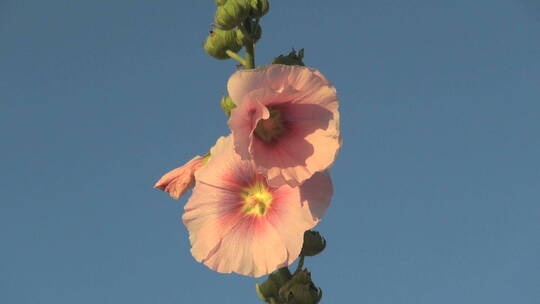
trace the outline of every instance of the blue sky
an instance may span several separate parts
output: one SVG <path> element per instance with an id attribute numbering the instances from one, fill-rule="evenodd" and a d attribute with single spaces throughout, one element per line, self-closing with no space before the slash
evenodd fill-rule
<path id="1" fill-rule="evenodd" d="M 335 188 L 333 203 L 318 228 L 329 239 L 326 252 L 306 261 L 316 283 L 324 289 L 323 303 L 425 304 L 468 303 L 534 304 L 540 302 L 540 159 L 540 5 L 531 0 L 406 1 L 388 0 L 344 1 L 271 1 L 271 11 L 263 20 L 263 37 L 257 49 L 257 64 L 264 64 L 292 47 L 306 49 L 306 64 L 317 68 L 336 85 L 341 100 L 343 147 L 332 171 Z M 214 11 L 213 1 L 141 1 L 0 0 L 0 247 L 0 303 L 256 303 L 255 279 L 212 272 L 191 258 L 186 230 L 179 219 L 186 199 L 177 202 L 151 187 L 158 177 L 209 148 L 219 136 L 227 134 L 226 120 L 218 105 L 228 77 L 235 70 L 233 61 L 216 61 L 201 51 Z"/>

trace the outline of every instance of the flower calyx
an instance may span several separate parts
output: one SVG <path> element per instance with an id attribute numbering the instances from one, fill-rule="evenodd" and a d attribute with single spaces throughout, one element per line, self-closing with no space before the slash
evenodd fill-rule
<path id="1" fill-rule="evenodd" d="M 293 276 L 291 280 L 281 287 L 279 291 L 280 303 L 293 304 L 318 304 L 322 297 L 322 290 L 315 285 L 312 281 L 311 274 L 308 270 L 304 269 L 298 272 Z"/>
<path id="2" fill-rule="evenodd" d="M 304 54 L 304 50 L 302 47 L 302 49 L 298 51 L 298 54 L 293 48 L 292 51 L 287 55 L 281 55 L 277 57 L 272 60 L 272 64 L 294 65 L 305 66 L 304 62 L 303 61 Z"/>
<path id="3" fill-rule="evenodd" d="M 257 294 L 261 300 L 267 303 L 280 303 L 279 292 L 281 287 L 285 286 L 291 279 L 292 275 L 287 267 L 284 267 L 273 273 L 269 275 L 267 280 L 262 283 L 256 283 L 256 290 Z"/>
<path id="4" fill-rule="evenodd" d="M 227 116 L 230 117 L 231 113 L 231 112 L 235 107 L 236 109 L 236 104 L 235 104 L 230 96 L 226 95 L 224 95 L 221 99 L 220 103 L 222 109 Z"/>

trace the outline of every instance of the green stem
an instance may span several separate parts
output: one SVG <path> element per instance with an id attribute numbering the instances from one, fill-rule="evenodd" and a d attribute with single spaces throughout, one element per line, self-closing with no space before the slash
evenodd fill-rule
<path id="1" fill-rule="evenodd" d="M 226 50 L 226 54 L 231 58 L 236 60 L 244 66 L 248 65 L 247 64 L 245 59 L 236 53 L 230 50 Z"/>
<path id="2" fill-rule="evenodd" d="M 297 268 L 294 273 L 295 274 L 299 273 L 301 270 L 304 264 L 304 257 L 305 256 L 301 255 L 298 263 Z"/>
<path id="3" fill-rule="evenodd" d="M 250 18 L 246 18 L 246 20 L 241 24 L 240 29 L 245 37 L 245 62 L 244 67 L 247 69 L 255 69 L 255 41 L 253 38 L 253 32 L 256 28 L 253 27 L 253 23 Z M 256 22 L 258 24 L 258 18 Z"/>
<path id="4" fill-rule="evenodd" d="M 253 42 L 250 42 L 245 46 L 246 50 L 246 59 L 245 57 L 246 64 L 243 65 L 247 68 L 245 69 L 254 69 L 255 67 L 255 49 L 254 51 L 255 46 Z"/>

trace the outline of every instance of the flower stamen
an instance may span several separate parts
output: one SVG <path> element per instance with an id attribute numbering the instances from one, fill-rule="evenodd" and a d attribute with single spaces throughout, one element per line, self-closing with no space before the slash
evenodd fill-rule
<path id="1" fill-rule="evenodd" d="M 284 133 L 286 129 L 282 113 L 276 108 L 269 107 L 270 117 L 267 119 L 262 119 L 258 122 L 254 132 L 257 137 L 263 141 L 268 143 L 274 140 Z"/>
<path id="2" fill-rule="evenodd" d="M 272 202 L 273 198 L 271 193 L 265 184 L 261 182 L 256 182 L 255 184 L 246 189 L 242 191 L 243 202 L 243 206 L 242 211 L 246 214 L 250 215 L 263 216 L 265 215 Z"/>

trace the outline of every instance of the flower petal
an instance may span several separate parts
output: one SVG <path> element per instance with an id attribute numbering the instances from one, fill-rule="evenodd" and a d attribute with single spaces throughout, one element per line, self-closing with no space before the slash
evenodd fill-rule
<path id="1" fill-rule="evenodd" d="M 335 88 L 315 69 L 297 66 L 271 65 L 266 67 L 250 70 L 242 70 L 232 75 L 228 84 L 229 93 L 238 106 L 231 114 L 229 125 L 232 131 L 236 150 L 243 159 L 253 159 L 258 171 L 266 177 L 270 186 L 278 187 L 286 183 L 291 186 L 298 186 L 317 172 L 328 169 L 333 163 L 341 145 L 339 122 L 338 101 Z M 283 131 L 271 137 L 253 134 L 258 122 L 262 119 L 268 119 L 266 114 L 271 110 L 278 113 L 281 120 L 277 123 L 269 121 L 269 125 L 278 124 Z"/>
<path id="2" fill-rule="evenodd" d="M 249 214 L 244 211 L 244 198 L 245 188 L 264 178 L 257 172 L 252 160 L 243 160 L 234 150 L 232 135 L 219 140 L 211 151 L 212 156 L 207 164 L 196 172 L 196 184 L 191 197 L 185 207 L 185 213 L 182 218 L 189 231 L 192 248 L 192 253 L 196 260 L 219 272 L 227 273 L 234 272 L 244 275 L 258 277 L 269 273 L 281 267 L 289 265 L 298 257 L 302 247 L 304 232 L 316 225 L 328 205 L 331 194 L 331 184 L 326 173 L 316 174 L 313 182 L 308 181 L 299 187 L 282 186 L 277 188 L 269 188 L 271 200 L 265 213 L 260 215 Z M 324 193 L 314 193 L 318 186 Z"/>
<path id="3" fill-rule="evenodd" d="M 165 192 L 169 193 L 172 198 L 178 199 L 193 186 L 194 182 L 194 175 L 195 171 L 199 169 L 202 165 L 204 157 L 200 156 L 197 156 L 182 166 L 171 171 L 167 173 L 158 180 L 154 186 L 154 188 L 157 188 Z"/>

